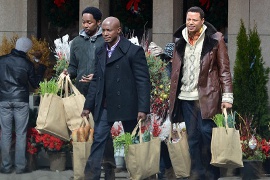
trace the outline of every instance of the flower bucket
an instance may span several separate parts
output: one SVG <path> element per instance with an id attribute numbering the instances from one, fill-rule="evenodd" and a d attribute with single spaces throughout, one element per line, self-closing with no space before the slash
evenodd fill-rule
<path id="1" fill-rule="evenodd" d="M 241 175 L 242 179 L 247 180 L 260 179 L 260 178 L 262 175 L 262 161 L 258 160 L 243 160 L 243 165 L 245 166 L 241 168 Z"/>
<path id="2" fill-rule="evenodd" d="M 50 165 L 50 170 L 53 171 L 64 171 L 66 168 L 66 153 L 64 152 L 48 152 L 49 159 Z"/>
<path id="3" fill-rule="evenodd" d="M 33 171 L 37 170 L 37 166 L 38 168 L 37 163 L 37 154 L 33 154 L 27 153 L 27 169 L 32 172 Z"/>
<path id="4" fill-rule="evenodd" d="M 123 156 L 115 156 L 115 160 L 116 168 L 122 169 L 120 168 L 125 168 L 125 161 Z"/>

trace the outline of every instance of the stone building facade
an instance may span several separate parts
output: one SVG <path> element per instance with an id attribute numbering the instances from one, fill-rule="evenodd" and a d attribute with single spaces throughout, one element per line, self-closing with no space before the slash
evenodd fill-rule
<path id="1" fill-rule="evenodd" d="M 240 25 L 240 19 L 244 19 L 243 20 L 247 29 L 252 29 L 256 23 L 258 32 L 261 40 L 262 53 L 266 66 L 270 66 L 270 59 L 269 61 L 270 53 L 269 49 L 270 41 L 270 30 L 269 26 L 270 22 L 270 12 L 268 7 L 270 7 L 270 0 L 260 0 L 260 4 L 257 0 L 228 0 L 228 27 L 227 31 L 229 56 L 231 61 L 231 67 L 232 71 L 236 55 L 236 39 Z M 1 19 L 0 24 L 0 42 L 4 35 L 9 38 L 13 36 L 14 33 L 20 36 L 38 35 L 38 24 L 41 23 L 43 27 L 47 25 L 37 21 L 40 19 L 38 11 L 41 10 L 38 5 L 43 0 L 0 0 L 0 15 Z M 183 0 L 153 0 L 153 26 L 151 34 L 151 41 L 153 41 L 160 46 L 164 47 L 166 43 L 174 40 L 172 34 L 184 21 L 183 12 Z M 109 7 L 110 0 L 80 0 L 80 12 L 87 6 L 94 6 L 98 7 L 102 10 L 104 17 L 109 16 Z M 79 18 L 79 24 L 81 23 L 81 19 Z M 80 28 L 79 26 L 75 27 L 76 29 Z M 46 35 L 46 32 L 42 33 Z"/>

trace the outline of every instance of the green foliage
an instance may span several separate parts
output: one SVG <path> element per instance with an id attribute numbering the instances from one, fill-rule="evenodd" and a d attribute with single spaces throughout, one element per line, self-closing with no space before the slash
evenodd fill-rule
<path id="1" fill-rule="evenodd" d="M 264 67 L 264 62 L 261 53 L 261 48 L 260 46 L 261 42 L 257 30 L 256 26 L 251 30 L 249 31 L 249 35 L 246 34 L 246 30 L 243 21 L 241 20 L 240 30 L 237 37 L 237 48 L 236 59 L 234 69 L 234 76 L 233 80 L 234 92 L 234 106 L 235 110 L 244 116 L 248 116 L 253 115 L 254 119 L 253 123 L 256 128 L 257 126 L 258 133 L 262 135 L 270 132 L 263 132 L 262 129 L 268 124 L 265 122 L 269 121 L 268 110 L 268 97 L 267 88 L 268 78 L 270 70 L 269 67 Z"/>
<path id="2" fill-rule="evenodd" d="M 39 83 L 40 87 L 39 92 L 39 94 L 43 96 L 44 95 L 46 94 L 44 93 L 48 93 L 57 94 L 59 90 L 58 84 L 55 79 L 51 79 L 50 81 L 45 80 L 45 81 Z"/>
<path id="3" fill-rule="evenodd" d="M 226 117 L 222 114 L 216 114 L 212 119 L 215 123 L 217 126 L 218 127 L 226 127 L 225 118 Z M 233 112 L 227 114 L 227 123 L 229 128 L 234 128 L 235 126 L 235 116 L 236 112 L 232 113 Z"/>
<path id="4" fill-rule="evenodd" d="M 218 127 L 224 127 L 223 123 L 224 125 L 224 118 L 223 114 L 216 114 L 213 118 L 213 120 L 217 126 Z"/>
<path id="5" fill-rule="evenodd" d="M 150 98 L 151 106 L 151 112 L 158 115 L 160 117 L 164 117 L 168 109 L 168 104 L 170 85 L 170 80 L 167 74 L 166 68 L 167 64 L 167 63 L 163 62 L 159 57 L 156 57 L 148 53 L 146 53 L 147 65 L 148 63 L 151 85 L 151 100 Z"/>

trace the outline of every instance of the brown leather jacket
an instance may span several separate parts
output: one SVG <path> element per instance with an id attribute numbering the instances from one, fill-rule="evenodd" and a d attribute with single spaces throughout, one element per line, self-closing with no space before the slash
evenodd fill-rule
<path id="1" fill-rule="evenodd" d="M 216 114 L 221 112 L 221 103 L 222 93 L 232 93 L 233 90 L 232 85 L 232 80 L 230 71 L 230 67 L 229 58 L 227 52 L 227 47 L 223 39 L 223 35 L 219 32 L 209 23 L 205 22 L 204 24 L 208 27 L 205 32 L 205 37 L 201 54 L 199 78 L 198 80 L 199 102 L 203 119 L 207 119 L 211 118 Z M 180 93 L 183 61 L 182 60 L 184 56 L 186 42 L 182 35 L 182 30 L 187 26 L 183 25 L 174 33 L 174 36 L 179 39 L 176 43 L 176 45 L 172 62 L 172 69 L 170 93 L 170 104 L 169 111 L 172 122 L 177 122 L 182 121 L 181 111 L 179 107 L 180 105 L 178 97 L 179 93 Z"/>

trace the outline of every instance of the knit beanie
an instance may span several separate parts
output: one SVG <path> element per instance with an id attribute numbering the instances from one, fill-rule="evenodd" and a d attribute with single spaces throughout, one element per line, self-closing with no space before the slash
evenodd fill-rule
<path id="1" fill-rule="evenodd" d="M 173 52 L 175 44 L 176 43 L 167 43 L 165 46 L 164 50 L 164 54 L 169 57 L 172 58 L 173 56 Z"/>
<path id="2" fill-rule="evenodd" d="M 82 12 L 82 15 L 86 13 L 92 14 L 94 18 L 96 21 L 101 20 L 102 16 L 102 14 L 100 10 L 98 8 L 94 7 L 89 7 L 85 8 Z"/>
<path id="3" fill-rule="evenodd" d="M 28 38 L 24 37 L 20 37 L 22 38 L 19 38 L 16 42 L 15 50 L 16 49 L 20 51 L 22 51 L 26 53 L 32 48 L 32 41 Z"/>

